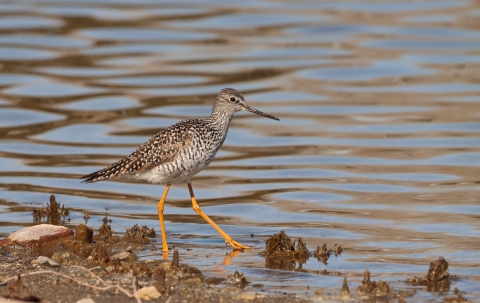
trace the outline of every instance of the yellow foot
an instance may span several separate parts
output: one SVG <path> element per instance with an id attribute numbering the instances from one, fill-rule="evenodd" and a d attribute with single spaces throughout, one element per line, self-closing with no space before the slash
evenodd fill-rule
<path id="1" fill-rule="evenodd" d="M 244 249 L 249 249 L 250 247 L 241 244 L 235 241 L 231 238 L 225 238 L 225 242 L 229 244 L 235 249 L 243 250 Z"/>

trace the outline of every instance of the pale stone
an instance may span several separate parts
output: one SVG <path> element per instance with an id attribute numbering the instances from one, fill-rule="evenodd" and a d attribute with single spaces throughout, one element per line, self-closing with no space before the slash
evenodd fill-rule
<path id="1" fill-rule="evenodd" d="M 48 224 L 42 224 L 23 228 L 15 232 L 0 242 L 0 246 L 6 246 L 14 244 L 17 244 L 24 247 L 41 243 L 45 243 L 65 237 L 73 236 L 73 231 L 68 228 L 63 226 L 59 226 Z"/>
<path id="2" fill-rule="evenodd" d="M 57 262 L 47 257 L 43 256 L 39 256 L 36 260 L 36 263 L 42 265 L 48 265 L 52 267 L 57 267 L 61 265 Z"/>
<path id="3" fill-rule="evenodd" d="M 135 294 L 137 296 L 141 299 L 147 300 L 160 298 L 161 296 L 161 295 L 158 291 L 155 286 L 151 286 L 147 287 L 144 287 L 138 290 Z"/>

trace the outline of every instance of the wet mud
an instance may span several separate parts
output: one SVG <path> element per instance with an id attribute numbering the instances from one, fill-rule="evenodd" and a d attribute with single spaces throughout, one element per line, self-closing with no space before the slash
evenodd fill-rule
<path id="1" fill-rule="evenodd" d="M 48 243 L 39 243 L 22 248 L 17 246 L 2 247 L 0 262 L 4 265 L 0 271 L 0 291 L 1 297 L 31 302 L 74 302 L 83 298 L 94 297 L 97 302 L 132 302 L 133 299 L 160 302 L 189 302 L 194 298 L 199 302 L 308 302 L 307 298 L 300 298 L 290 294 L 266 295 L 243 291 L 244 287 L 249 284 L 244 274 L 236 271 L 225 280 L 212 277 L 206 277 L 198 268 L 180 262 L 179 252 L 175 249 L 171 255 L 171 260 L 139 260 L 135 252 L 151 248 L 149 237 L 155 237 L 155 231 L 145 226 L 140 227 L 136 225 L 128 229 L 122 237 L 112 235 L 108 220 L 104 220 L 104 224 L 95 235 L 92 229 L 83 224 L 77 226 L 74 236 L 55 240 Z M 290 255 L 294 257 L 303 256 L 308 252 L 300 240 L 297 246 L 280 233 L 278 245 L 292 245 L 286 250 L 277 250 L 273 257 Z"/>
<path id="2" fill-rule="evenodd" d="M 4 298 L 24 301 L 29 302 L 39 302 L 43 299 L 42 298 L 34 294 L 30 293 L 29 289 L 22 283 L 22 279 L 20 274 L 19 273 L 16 280 L 8 285 L 1 294 Z"/>
<path id="3" fill-rule="evenodd" d="M 412 289 L 396 288 L 390 285 L 391 281 L 373 280 L 370 271 L 366 269 L 358 286 L 350 286 L 346 278 L 350 275 L 348 271 L 322 271 L 314 273 L 320 275 L 343 275 L 343 282 L 335 292 L 317 289 L 314 296 L 298 296 L 294 294 L 280 293 L 263 294 L 251 290 L 264 285 L 249 282 L 248 276 L 237 270 L 225 278 L 206 275 L 193 264 L 181 263 L 178 249 L 165 254 L 162 260 L 140 260 L 136 253 L 146 250 L 157 250 L 150 239 L 156 237 L 155 230 L 146 226 L 141 227 L 136 224 L 126 230 L 123 236 L 113 236 L 109 218 L 105 216 L 97 234 L 89 227 L 80 223 L 72 236 L 44 242 L 38 242 L 24 247 L 14 244 L 3 246 L 0 251 L 0 261 L 3 265 L 0 269 L 0 293 L 3 298 L 33 302 L 75 302 L 83 298 L 94 297 L 97 302 L 126 302 L 147 300 L 157 302 L 189 302 L 195 298 L 197 302 L 308 302 L 323 301 L 408 302 L 419 291 L 418 287 L 426 287 L 426 291 L 438 293 L 449 292 L 452 281 L 460 278 L 450 275 L 448 262 L 442 257 L 431 262 L 427 274 L 423 277 L 408 278 L 403 282 Z M 325 244 L 311 252 L 302 237 L 295 241 L 283 230 L 266 239 L 264 251 L 259 254 L 265 261 L 266 268 L 284 271 L 308 272 L 301 268 L 312 257 L 326 266 L 331 255 L 339 256 L 345 251 L 337 242 L 330 248 Z M 460 290 L 454 289 L 454 296 L 444 298 L 444 302 L 468 302 Z M 226 255 L 227 264 L 234 258 L 243 253 L 235 250 Z M 55 214 L 62 214 L 50 204 L 46 209 L 53 209 Z"/>

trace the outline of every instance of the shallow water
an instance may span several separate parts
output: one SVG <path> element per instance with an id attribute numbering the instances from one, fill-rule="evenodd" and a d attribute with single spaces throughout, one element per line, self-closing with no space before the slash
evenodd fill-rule
<path id="1" fill-rule="evenodd" d="M 280 118 L 279 123 L 248 113 L 236 114 L 226 141 L 213 163 L 192 180 L 197 199 L 205 212 L 238 241 L 253 248 L 222 265 L 226 253 L 231 252 L 218 234 L 191 209 L 186 185 L 171 188 L 165 210 L 168 243 L 180 249 L 181 259 L 209 274 L 225 277 L 237 270 L 244 272 L 256 291 L 282 291 L 313 295 L 316 289 L 338 294 L 344 276 L 348 277 L 351 291 L 356 289 L 367 267 L 374 278 L 389 281 L 396 290 L 417 289 L 416 301 L 442 300 L 457 288 L 469 299 L 480 296 L 480 221 L 479 177 L 480 158 L 480 1 L 366 2 L 290 2 L 244 1 L 239 5 L 210 1 L 193 5 L 186 2 L 129 1 L 70 1 L 38 0 L 0 3 L 0 238 L 32 222 L 32 208 L 46 205 L 50 193 L 72 210 L 68 227 L 83 223 L 84 212 L 90 213 L 89 225 L 98 228 L 106 211 L 117 234 L 136 223 L 158 228 L 156 205 L 164 186 L 122 181 L 83 184 L 77 179 L 128 154 L 157 131 L 181 119 L 208 115 L 216 93 L 223 87 L 237 87 L 252 106 Z M 265 269 L 265 260 L 258 255 L 265 247 L 265 239 L 283 229 L 294 238 L 302 237 L 312 252 L 318 245 L 339 243 L 345 250 L 341 257 L 331 257 L 327 266 L 312 258 L 296 272 Z M 449 293 L 429 293 L 400 282 L 409 277 L 426 275 L 430 261 L 442 256 L 450 263 L 450 272 L 462 278 L 453 282 Z M 162 258 L 159 251 L 140 252 L 141 258 Z M 320 274 L 326 268 L 331 275 Z"/>

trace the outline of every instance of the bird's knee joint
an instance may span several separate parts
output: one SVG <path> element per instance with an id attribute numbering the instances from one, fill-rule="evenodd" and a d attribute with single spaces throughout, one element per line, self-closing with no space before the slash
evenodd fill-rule
<path id="1" fill-rule="evenodd" d="M 197 212 L 201 210 L 200 206 L 197 204 L 193 204 L 195 205 L 192 205 L 193 210 Z"/>

